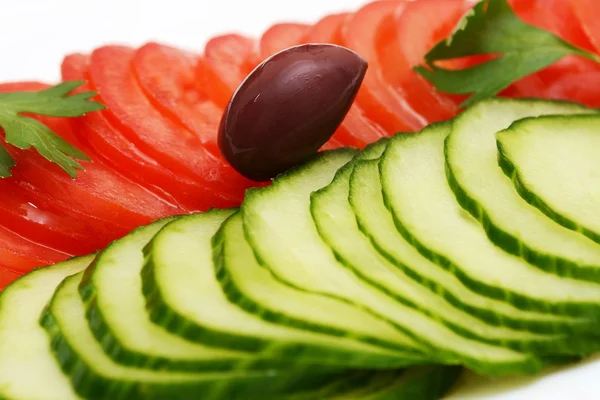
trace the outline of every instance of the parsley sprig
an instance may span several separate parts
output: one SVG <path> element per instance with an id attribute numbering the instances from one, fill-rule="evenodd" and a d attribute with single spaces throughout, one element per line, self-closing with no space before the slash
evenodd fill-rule
<path id="1" fill-rule="evenodd" d="M 84 81 L 68 81 L 47 89 L 35 92 L 22 92 L 0 93 L 0 127 L 4 130 L 6 143 L 21 149 L 28 149 L 33 146 L 41 155 L 49 161 L 57 164 L 69 174 L 72 178 L 76 178 L 77 170 L 84 168 L 77 160 L 90 160 L 84 153 L 64 140 L 45 125 L 37 120 L 22 113 L 59 117 L 78 117 L 87 113 L 104 109 L 103 105 L 89 99 L 95 95 L 94 91 L 71 94 L 74 90 L 84 84 Z M 16 165 L 15 161 L 5 148 L 0 144 L 0 178 L 11 177 L 11 168 Z"/>
<path id="2" fill-rule="evenodd" d="M 472 94 L 461 106 L 467 106 L 479 100 L 496 95 L 515 81 L 550 65 L 568 55 L 576 55 L 599 61 L 598 56 L 571 44 L 542 29 L 526 24 L 518 18 L 505 0 L 482 0 L 464 16 L 450 37 L 438 43 L 425 57 L 426 66 L 419 66 L 414 69 L 431 82 L 440 91 L 456 94 Z M 445 69 L 436 65 L 437 61 L 484 54 L 499 56 L 490 61 L 461 70 Z"/>

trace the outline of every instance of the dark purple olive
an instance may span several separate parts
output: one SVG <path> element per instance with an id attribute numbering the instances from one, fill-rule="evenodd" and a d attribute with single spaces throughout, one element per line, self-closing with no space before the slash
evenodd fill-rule
<path id="1" fill-rule="evenodd" d="M 357 93 L 367 69 L 367 62 L 353 51 L 340 46 L 325 44 L 307 44 L 290 48 L 276 54 L 262 63 L 250 74 L 233 95 L 221 120 L 219 132 L 219 147 L 226 160 L 241 174 L 254 181 L 264 181 L 274 177 L 310 157 L 331 137 L 346 115 Z"/>

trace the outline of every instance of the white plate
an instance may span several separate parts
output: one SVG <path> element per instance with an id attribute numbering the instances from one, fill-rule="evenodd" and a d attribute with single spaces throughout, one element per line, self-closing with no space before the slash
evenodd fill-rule
<path id="1" fill-rule="evenodd" d="M 365 0 L 304 0 L 296 1 L 274 0 L 89 0 L 0 0 L 0 81 L 27 80 L 58 81 L 60 63 L 64 55 L 73 52 L 90 52 L 94 47 L 109 43 L 119 43 L 137 46 L 150 40 L 176 45 L 186 49 L 200 51 L 207 39 L 216 34 L 233 31 L 256 36 L 273 23 L 284 21 L 314 22 L 324 14 L 354 9 L 363 4 Z M 457 399 L 530 400 L 544 399 L 577 400 L 600 399 L 600 358 L 534 379 L 513 378 L 489 379 L 467 376 L 448 398 Z"/>

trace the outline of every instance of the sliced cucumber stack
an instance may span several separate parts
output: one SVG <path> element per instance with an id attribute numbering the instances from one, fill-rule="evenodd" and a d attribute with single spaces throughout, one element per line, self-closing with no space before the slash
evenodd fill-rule
<path id="1" fill-rule="evenodd" d="M 349 338 L 341 338 L 297 329 L 280 324 L 268 322 L 245 311 L 229 301 L 220 286 L 213 262 L 211 239 L 226 218 L 233 214 L 236 210 L 212 210 L 205 213 L 182 217 L 166 225 L 152 240 L 146 248 L 146 263 L 144 267 L 143 276 L 148 311 L 154 322 L 175 334 L 194 342 L 203 343 L 211 346 L 265 355 L 285 361 L 289 365 L 296 363 L 383 368 L 405 363 L 403 358 L 393 352 Z M 239 252 L 233 252 L 231 256 L 242 261 L 242 268 L 251 269 L 256 263 L 250 250 L 244 253 L 245 247 Z"/>
<path id="2" fill-rule="evenodd" d="M 197 373 L 155 371 L 127 366 L 115 362 L 106 354 L 102 345 L 96 338 L 86 320 L 84 303 L 77 290 L 84 273 L 79 273 L 65 279 L 57 289 L 46 312 L 42 315 L 42 324 L 50 337 L 53 351 L 65 374 L 69 375 L 74 389 L 82 398 L 97 399 L 188 399 L 201 393 L 203 398 L 210 399 L 251 398 L 265 398 L 263 396 L 281 396 L 287 393 L 307 389 L 327 383 L 335 374 L 312 374 L 286 370 L 209 372 Z"/>
<path id="3" fill-rule="evenodd" d="M 408 276 L 455 306 L 484 321 L 491 325 L 511 327 L 515 329 L 541 333 L 563 333 L 596 332 L 598 323 L 589 320 L 521 310 L 508 303 L 485 296 L 470 289 L 447 268 L 441 268 L 435 263 L 437 259 L 434 255 L 427 253 L 431 260 L 423 256 L 405 239 L 397 228 L 391 215 L 385 204 L 379 177 L 379 159 L 373 160 L 359 160 L 352 173 L 349 200 L 355 213 L 358 225 L 382 255 Z"/>
<path id="4" fill-rule="evenodd" d="M 577 117 L 549 116 L 532 119 L 527 119 L 514 123 L 511 127 L 496 134 L 499 153 L 499 163 L 507 175 L 512 178 L 517 190 L 526 201 L 538 208 L 556 222 L 570 229 L 581 233 L 600 244 L 600 202 L 599 181 L 600 161 L 598 157 L 600 138 L 598 131 L 600 120 L 599 116 L 582 115 Z"/>
<path id="5" fill-rule="evenodd" d="M 550 114 L 588 114 L 596 111 L 569 103 L 529 100 L 520 101 L 501 99 L 494 99 L 478 103 L 456 118 L 452 125 L 452 130 L 446 141 L 446 170 L 449 183 L 462 207 L 480 221 L 492 242 L 511 253 L 524 258 L 532 264 L 559 276 L 570 278 L 600 282 L 600 246 L 583 236 L 557 224 L 521 198 L 515 190 L 509 177 L 504 174 L 498 164 L 498 155 L 495 137 L 496 132 L 506 128 L 514 121 L 522 118 Z M 565 148 L 566 152 L 575 155 L 573 149 Z M 558 136 L 567 138 L 571 136 L 559 132 Z M 544 170 L 549 173 L 557 168 Z M 580 171 L 584 177 L 587 171 Z M 529 158 L 539 160 L 538 156 Z M 563 191 L 563 195 L 571 192 Z"/>
<path id="6" fill-rule="evenodd" d="M 472 216 L 459 208 L 445 177 L 444 142 L 451 129 L 451 124 L 437 124 L 427 128 L 419 134 L 398 135 L 391 140 L 381 160 L 380 169 L 384 196 L 398 226 L 407 239 L 425 256 L 447 268 L 472 290 L 489 297 L 505 301 L 519 308 L 559 315 L 587 318 L 597 322 L 600 315 L 600 285 L 555 275 L 544 271 L 504 251 L 490 242 L 483 228 Z"/>
<path id="7" fill-rule="evenodd" d="M 87 269 L 79 288 L 80 293 L 87 306 L 87 316 L 97 340 L 102 344 L 106 353 L 117 363 L 151 369 L 168 370 L 227 370 L 248 359 L 249 354 L 233 350 L 212 348 L 188 341 L 166 331 L 151 321 L 145 309 L 145 301 L 142 291 L 141 271 L 144 263 L 143 248 L 152 238 L 171 219 L 165 219 L 137 229 L 124 238 L 111 244 L 96 258 L 91 266 Z"/>
<path id="8" fill-rule="evenodd" d="M 0 399 L 22 400 L 81 399 L 243 399 L 430 400 L 441 398 L 465 367 L 487 375 L 534 373 L 546 365 L 567 362 L 600 350 L 600 230 L 598 185 L 600 168 L 593 149 L 600 147 L 600 118 L 589 109 L 558 102 L 491 100 L 474 105 L 454 121 L 432 125 L 418 133 L 402 134 L 374 143 L 361 152 L 345 149 L 323 152 L 275 179 L 271 186 L 249 191 L 241 208 L 164 219 L 139 228 L 94 256 L 74 259 L 36 271 L 16 281 L 0 295 Z"/>
<path id="9" fill-rule="evenodd" d="M 68 376 L 64 375 L 50 350 L 51 341 L 39 323 L 41 313 L 48 303 L 57 287 L 66 277 L 80 272 L 88 266 L 93 257 L 89 256 L 70 260 L 47 268 L 35 270 L 14 282 L 0 294 L 0 399 L 43 399 L 50 398 L 68 400 L 79 398 L 70 384 Z"/>

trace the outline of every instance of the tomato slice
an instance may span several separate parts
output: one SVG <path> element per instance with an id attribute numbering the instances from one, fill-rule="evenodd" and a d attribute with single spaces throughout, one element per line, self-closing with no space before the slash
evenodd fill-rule
<path id="1" fill-rule="evenodd" d="M 51 264 L 62 261 L 72 256 L 63 252 L 46 247 L 27 239 L 0 225 L 0 282 L 7 283 L 15 279 L 20 274 L 26 273 L 37 267 Z"/>
<path id="2" fill-rule="evenodd" d="M 253 39 L 237 34 L 228 34 L 215 37 L 208 41 L 204 50 L 204 57 L 198 61 L 196 71 L 197 82 L 199 89 L 205 92 L 209 98 L 222 108 L 226 106 L 233 93 L 245 78 L 259 62 L 256 43 Z"/>
<path id="3" fill-rule="evenodd" d="M 134 53 L 133 49 L 121 46 L 107 46 L 95 50 L 91 57 L 90 75 L 101 99 L 108 108 L 107 118 L 137 147 L 171 171 L 193 180 L 198 184 L 199 190 L 203 190 L 205 199 L 212 200 L 212 206 L 230 206 L 239 205 L 246 187 L 241 187 L 227 178 L 226 172 L 221 161 L 209 153 L 203 146 L 198 136 L 161 114 L 150 102 L 141 89 L 131 69 Z"/>
<path id="4" fill-rule="evenodd" d="M 84 219 L 79 219 L 77 214 L 59 206 L 43 196 L 37 196 L 35 191 L 22 188 L 13 179 L 2 179 L 0 183 L 0 220 L 5 228 L 9 229 L 26 238 L 49 247 L 71 254 L 82 255 L 96 250 L 106 245 L 110 240 L 105 239 L 108 234 L 112 235 L 102 223 L 90 224 L 86 223 Z"/>
<path id="5" fill-rule="evenodd" d="M 292 23 L 280 23 L 272 26 L 262 34 L 259 44 L 259 53 L 262 59 L 265 59 L 287 48 L 303 43 L 306 35 L 310 29 L 310 26 L 306 24 Z"/>
<path id="6" fill-rule="evenodd" d="M 385 131 L 378 125 L 366 117 L 361 107 L 355 102 L 350 109 L 346 117 L 332 138 L 334 140 L 344 145 L 362 148 L 368 144 L 377 140 L 382 137 L 386 136 Z M 316 23 L 305 35 L 304 41 L 308 43 L 323 43 L 342 44 L 341 30 L 349 16 L 347 13 L 328 15 Z"/>
<path id="7" fill-rule="evenodd" d="M 600 52 L 600 21 L 597 17 L 598 4 L 596 0 L 570 0 L 570 3 L 572 10 L 579 21 L 582 29 L 597 52 Z"/>
<path id="8" fill-rule="evenodd" d="M 133 65 L 140 84 L 155 106 L 169 118 L 180 124 L 181 129 L 190 132 L 200 138 L 203 146 L 210 151 L 219 167 L 222 181 L 233 189 L 240 201 L 246 188 L 256 186 L 256 183 L 245 178 L 238 173 L 223 159 L 217 144 L 218 130 L 223 110 L 197 88 L 195 82 L 195 67 L 197 63 L 197 57 L 175 48 L 154 43 L 150 43 L 137 50 Z"/>
<path id="9" fill-rule="evenodd" d="M 137 226 L 167 215 L 178 214 L 184 211 L 120 175 L 100 162 L 83 162 L 85 170 L 78 172 L 77 179 L 73 180 L 59 167 L 50 163 L 33 150 L 21 151 L 8 147 L 9 151 L 17 161 L 17 165 L 13 170 L 14 175 L 10 180 L 21 182 L 22 186 L 34 191 L 41 196 L 46 196 L 55 203 L 81 215 L 77 218 L 89 219 L 90 223 L 106 225 L 112 239 Z M 77 146 L 94 158 L 94 154 L 84 145 L 72 141 L 74 136 L 69 120 L 38 116 L 37 118 L 60 136 Z"/>
<path id="10" fill-rule="evenodd" d="M 408 103 L 407 99 L 389 87 L 382 75 L 382 67 L 379 63 L 376 52 L 376 41 L 378 28 L 383 21 L 393 14 L 402 1 L 377 1 L 363 7 L 347 20 L 342 30 L 343 44 L 360 54 L 369 62 L 369 67 L 362 86 L 357 96 L 357 102 L 364 110 L 366 115 L 380 125 L 390 134 L 400 131 L 411 131 L 421 129 L 428 121 L 421 115 Z"/>
<path id="11" fill-rule="evenodd" d="M 546 89 L 545 93 L 547 98 L 556 99 L 566 99 L 572 101 L 578 102 L 591 107 L 600 107 L 600 98 L 597 89 L 600 84 L 600 70 L 598 71 L 576 71 L 566 73 L 554 80 Z"/>
<path id="12" fill-rule="evenodd" d="M 458 110 L 458 105 L 454 98 L 438 91 L 424 78 L 413 70 L 414 66 L 422 64 L 425 54 L 439 41 L 451 34 L 452 30 L 469 6 L 467 0 L 421 0 L 416 2 L 406 2 L 397 7 L 395 13 L 387 16 L 381 22 L 376 40 L 376 44 L 382 76 L 398 94 L 408 102 L 414 110 L 420 114 L 429 123 L 452 118 Z"/>
<path id="13" fill-rule="evenodd" d="M 0 292 L 10 284 L 17 279 L 23 275 L 23 273 L 18 273 L 4 267 L 0 266 Z M 0 258 L 2 255 L 0 250 L 0 252 Z"/>
<path id="14" fill-rule="evenodd" d="M 341 13 L 337 14 L 333 14 L 326 16 L 320 20 L 309 29 L 307 31 L 304 37 L 304 41 L 307 43 L 324 43 L 341 44 L 342 42 L 341 28 L 345 22 L 349 17 L 350 13 Z"/>
<path id="15" fill-rule="evenodd" d="M 171 205 L 130 181 L 120 176 L 102 164 L 84 162 L 85 171 L 80 171 L 76 180 L 69 178 L 62 169 L 46 160 L 33 149 L 21 150 L 11 146 L 5 146 L 16 162 L 12 178 L 0 180 L 0 220 L 4 226 L 32 240 L 72 254 L 85 254 L 105 246 L 111 241 L 125 234 L 133 228 L 162 216 L 158 211 L 174 213 Z M 85 152 L 89 150 L 76 141 L 67 119 L 34 116 L 64 139 L 80 147 Z M 43 84 L 17 83 L 0 85 L 0 92 L 38 90 L 49 87 Z"/>
<path id="16" fill-rule="evenodd" d="M 69 120 L 78 138 L 92 149 L 96 159 L 100 160 L 135 182 L 175 204 L 181 212 L 188 211 L 200 211 L 217 206 L 211 197 L 205 197 L 205 190 L 191 179 L 167 170 L 155 160 L 142 152 L 124 136 L 122 132 L 110 123 L 106 117 L 106 111 L 101 111 L 88 114 L 81 118 Z M 88 72 L 89 60 L 87 56 L 79 54 L 75 54 L 65 57 L 62 66 L 62 75 L 64 80 L 88 80 Z M 84 86 L 84 90 L 95 90 L 89 83 Z"/>

